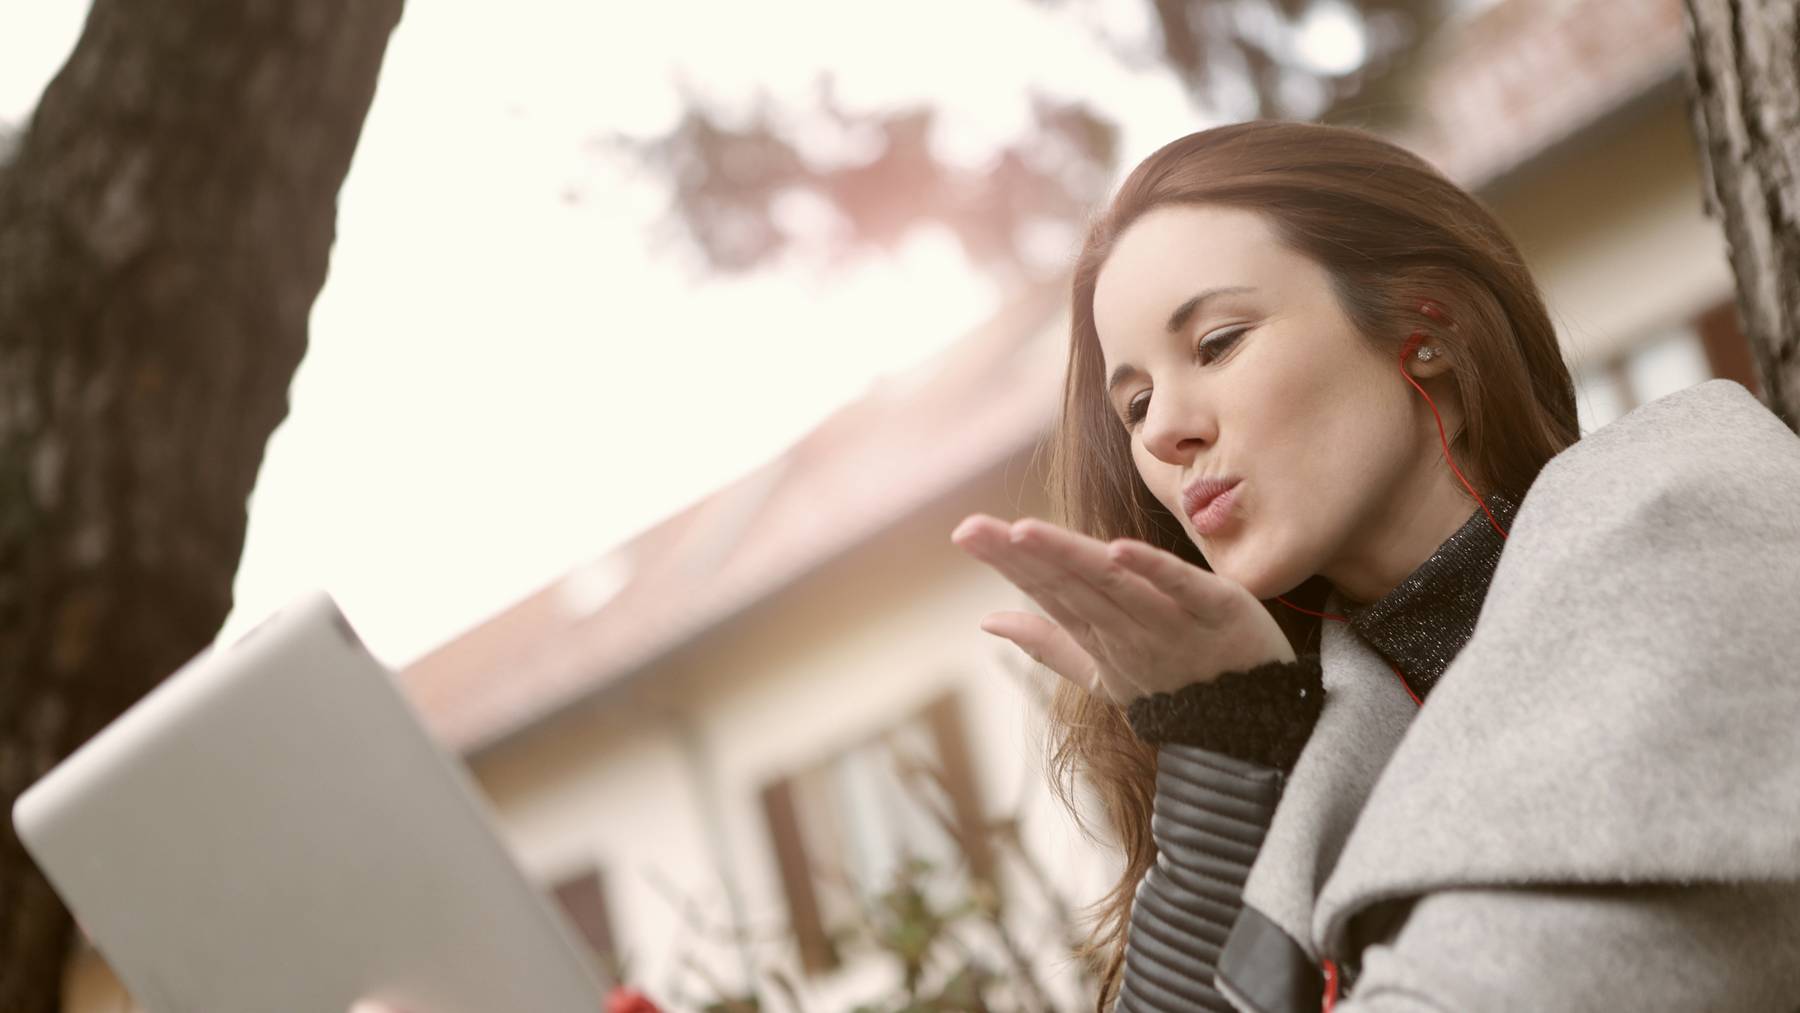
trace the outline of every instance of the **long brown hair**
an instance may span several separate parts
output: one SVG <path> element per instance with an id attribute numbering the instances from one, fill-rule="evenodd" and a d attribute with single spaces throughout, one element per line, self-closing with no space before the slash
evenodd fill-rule
<path id="1" fill-rule="evenodd" d="M 1199 131 L 1167 144 L 1137 166 L 1090 225 L 1073 273 L 1071 341 L 1060 416 L 1050 447 L 1050 492 L 1059 523 L 1097 538 L 1140 538 L 1206 567 L 1198 549 L 1142 482 L 1133 465 L 1127 433 L 1109 407 L 1093 313 L 1095 282 L 1115 242 L 1138 218 L 1158 206 L 1208 204 L 1252 210 L 1265 216 L 1282 242 L 1326 268 L 1344 312 L 1366 341 L 1396 356 L 1406 335 L 1421 329 L 1457 366 L 1452 372 L 1465 409 L 1466 423 L 1451 450 L 1482 495 L 1501 493 L 1518 502 L 1547 460 L 1579 438 L 1572 382 L 1537 287 L 1501 225 L 1477 200 L 1413 154 L 1364 130 L 1293 122 L 1258 121 Z M 1150 830 L 1156 752 L 1133 735 L 1119 706 L 1059 680 L 1051 704 L 1049 766 L 1055 791 L 1080 821 L 1077 778 L 1095 794 L 1126 864 L 1116 885 L 1088 910 L 1093 920 L 1082 955 L 1101 966 L 1100 1010 L 1117 990 L 1134 890 L 1157 856 Z M 1278 605 L 1270 610 L 1300 653 L 1317 650 L 1319 620 Z M 1330 587 L 1317 575 L 1283 597 L 1317 611 Z M 1418 307 L 1426 297 L 1443 307 L 1455 330 L 1421 319 Z"/>

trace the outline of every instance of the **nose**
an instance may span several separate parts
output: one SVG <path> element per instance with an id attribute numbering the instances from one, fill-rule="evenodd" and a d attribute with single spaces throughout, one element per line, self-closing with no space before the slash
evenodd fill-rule
<path id="1" fill-rule="evenodd" d="M 1196 454 L 1217 440 L 1217 423 L 1214 414 L 1177 396 L 1153 396 L 1143 423 L 1142 436 L 1146 449 L 1156 458 L 1170 464 L 1185 465 L 1191 462 Z"/>

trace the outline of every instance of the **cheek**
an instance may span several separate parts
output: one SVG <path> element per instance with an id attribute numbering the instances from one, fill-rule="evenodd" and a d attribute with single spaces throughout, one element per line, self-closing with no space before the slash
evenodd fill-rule
<path id="1" fill-rule="evenodd" d="M 1317 496 L 1330 497 L 1335 486 L 1356 470 L 1355 451 L 1365 448 L 1369 436 L 1387 431 L 1371 415 L 1374 380 L 1363 363 L 1340 356 L 1323 355 L 1288 360 L 1265 372 L 1242 428 L 1253 435 L 1252 461 L 1268 462 L 1260 477 L 1294 497 L 1290 505 L 1303 507 Z"/>
<path id="2" fill-rule="evenodd" d="M 1135 439 L 1131 447 L 1134 467 L 1140 479 L 1158 501 L 1172 513 L 1178 514 L 1175 485 L 1179 479 L 1179 472 L 1166 462 L 1160 460 L 1143 448 Z"/>

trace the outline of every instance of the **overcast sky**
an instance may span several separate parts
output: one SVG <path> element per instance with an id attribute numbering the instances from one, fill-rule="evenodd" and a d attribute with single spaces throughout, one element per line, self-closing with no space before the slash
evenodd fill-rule
<path id="1" fill-rule="evenodd" d="M 828 69 L 849 109 L 935 99 L 945 106 L 944 151 L 975 163 L 1028 122 L 1028 88 L 1085 100 L 1123 120 L 1127 163 L 1201 124 L 1167 74 L 1127 71 L 1095 44 L 1091 26 L 1024 0 L 914 0 L 906 5 L 794 0 L 762 4 L 676 2 L 628 5 L 517 0 L 505 4 L 411 3 L 393 41 L 343 195 L 330 275 L 313 312 L 309 350 L 293 384 L 290 415 L 271 440 L 255 490 L 229 637 L 310 586 L 330 590 L 378 656 L 400 665 L 770 457 L 879 376 L 906 368 L 980 322 L 999 297 L 944 235 L 920 234 L 896 256 L 827 278 L 793 264 L 734 281 L 698 277 L 680 249 L 652 245 L 651 230 L 667 199 L 659 184 L 599 155 L 593 139 L 609 129 L 651 133 L 679 114 L 675 75 L 713 96 L 745 99 L 758 89 L 802 103 Z M 4 0 L 0 12 L 0 120 L 21 123 L 75 41 L 88 4 L 74 0 Z M 1100 27 L 1119 36 L 1142 35 L 1147 2 L 1071 6 L 1121 19 Z"/>

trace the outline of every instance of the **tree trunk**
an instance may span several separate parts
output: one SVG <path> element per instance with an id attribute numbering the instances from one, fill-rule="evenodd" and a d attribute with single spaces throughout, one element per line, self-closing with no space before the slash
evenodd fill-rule
<path id="1" fill-rule="evenodd" d="M 1800 429 L 1800 203 L 1800 0 L 1683 0 L 1693 61 L 1690 76 L 1691 116 L 1706 170 L 1705 193 L 1709 213 L 1722 217 L 1737 285 L 1739 313 L 1755 356 L 1757 373 L 1768 404 L 1790 427 Z"/>
<path id="2" fill-rule="evenodd" d="M 24 787 L 213 639 L 226 615 L 245 530 L 247 502 L 268 436 L 287 412 L 287 388 L 305 349 L 308 314 L 325 277 L 339 189 L 366 114 L 401 0 L 308 0 L 301 2 L 95 0 L 79 44 L 50 87 L 0 179 L 0 795 L 8 808 Z M 34 1013 L 56 1011 L 71 923 L 13 835 L 9 820 L 0 836 L 0 1011 Z"/>

